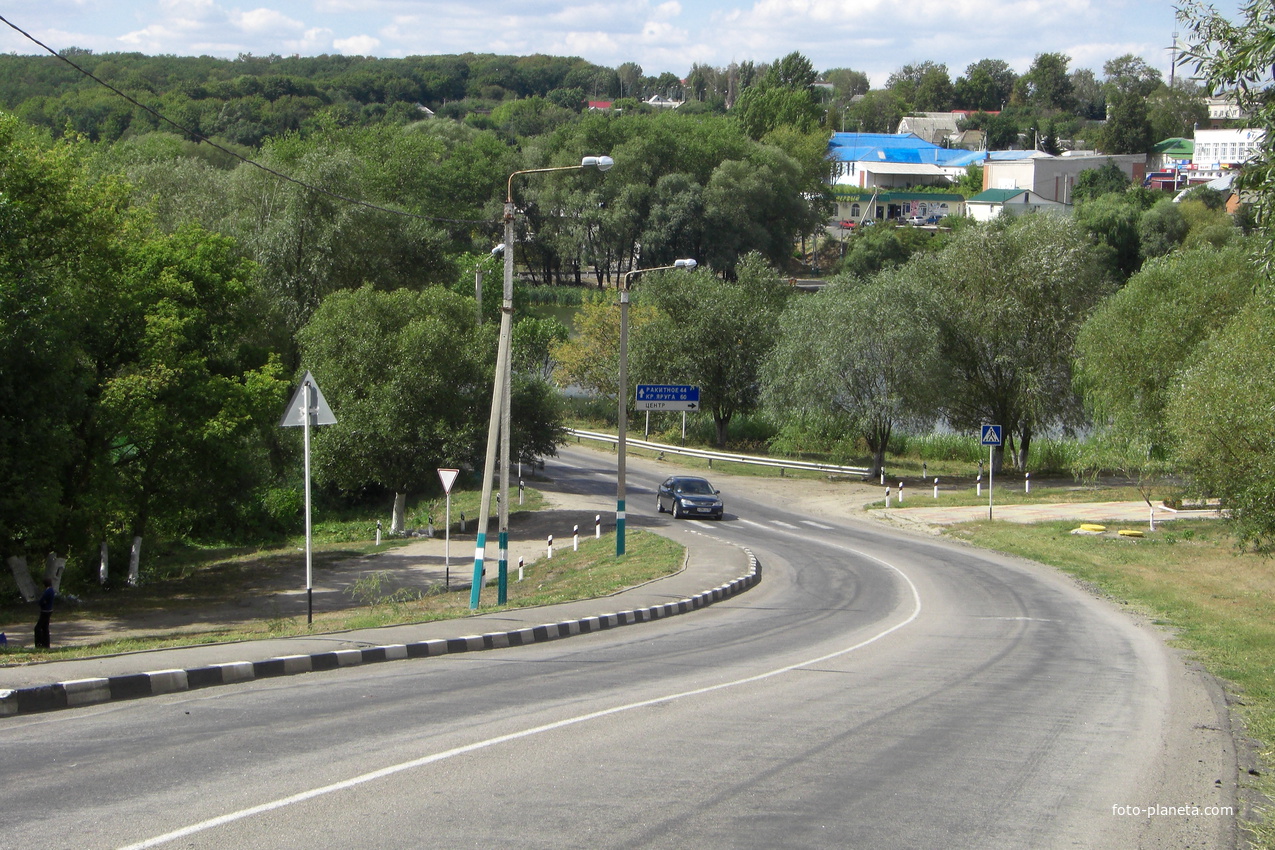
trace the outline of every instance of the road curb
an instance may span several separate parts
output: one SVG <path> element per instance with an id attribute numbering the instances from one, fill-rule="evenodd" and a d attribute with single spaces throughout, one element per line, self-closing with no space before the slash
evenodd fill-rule
<path id="1" fill-rule="evenodd" d="M 521 646 L 659 620 L 697 610 L 740 594 L 761 582 L 761 565 L 752 551 L 741 546 L 749 560 L 749 572 L 726 583 L 673 602 L 492 633 L 311 654 L 283 656 L 257 661 L 236 661 L 183 669 L 172 669 L 100 678 L 81 679 L 0 691 L 0 718 L 71 708 L 245 682 L 260 679 L 332 670 L 344 667 Z"/>

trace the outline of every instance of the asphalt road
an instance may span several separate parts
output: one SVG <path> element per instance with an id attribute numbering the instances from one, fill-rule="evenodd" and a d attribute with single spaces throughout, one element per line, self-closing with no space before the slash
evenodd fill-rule
<path id="1" fill-rule="evenodd" d="M 601 847 L 1100 848 L 1234 846 L 1234 818 L 1211 814 L 1209 806 L 1234 806 L 1235 758 L 1226 724 L 1204 679 L 1164 646 L 1161 635 L 1041 567 L 895 531 L 788 514 L 736 482 L 723 490 L 729 516 L 721 523 L 686 522 L 685 528 L 753 547 L 766 570 L 760 587 L 701 612 L 633 628 L 508 650 L 343 670 L 13 719 L 0 726 L 4 784 L 0 847 L 356 848 L 597 846 Z M 614 507 L 614 460 L 610 455 L 570 448 L 548 471 L 571 491 Z M 654 512 L 654 487 L 667 467 L 630 460 L 629 527 L 672 523 Z M 1151 806 L 1176 808 L 1175 813 L 1131 814 Z"/>

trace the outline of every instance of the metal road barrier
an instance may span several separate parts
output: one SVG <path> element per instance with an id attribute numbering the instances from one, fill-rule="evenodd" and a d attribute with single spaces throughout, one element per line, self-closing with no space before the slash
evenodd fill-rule
<path id="1" fill-rule="evenodd" d="M 651 442 L 626 437 L 626 443 L 629 447 L 699 458 L 708 460 L 710 468 L 713 460 L 778 468 L 781 475 L 788 469 L 867 477 L 872 473 L 868 468 L 793 459 L 780 459 L 712 451 Z M 618 442 L 618 435 L 567 428 L 568 433 L 580 440 L 587 439 L 614 444 Z"/>

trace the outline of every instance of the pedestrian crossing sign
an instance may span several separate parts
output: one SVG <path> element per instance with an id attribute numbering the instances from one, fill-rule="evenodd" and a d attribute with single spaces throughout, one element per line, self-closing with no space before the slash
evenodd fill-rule
<path id="1" fill-rule="evenodd" d="M 983 425 L 981 428 L 981 444 L 985 446 L 1002 446 L 1002 425 Z"/>

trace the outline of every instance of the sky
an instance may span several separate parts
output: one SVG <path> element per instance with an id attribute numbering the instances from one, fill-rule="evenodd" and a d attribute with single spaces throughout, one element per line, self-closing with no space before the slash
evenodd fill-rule
<path id="1" fill-rule="evenodd" d="M 1072 58 L 1070 68 L 1092 68 L 1101 79 L 1103 62 L 1128 53 L 1139 55 L 1168 78 L 1174 31 L 1187 38 L 1168 0 L 631 0 L 617 3 L 598 0 L 211 0 L 3 0 L 0 15 L 55 50 L 73 46 L 99 53 L 128 51 L 154 55 L 300 55 L 341 54 L 389 57 L 466 53 L 575 55 L 609 68 L 636 61 L 650 77 L 669 71 L 684 79 L 694 63 L 722 67 L 734 62 L 769 62 L 798 50 L 820 71 L 847 67 L 867 73 L 877 88 L 902 66 L 927 60 L 946 65 L 953 80 L 979 59 L 1001 59 L 1023 74 L 1038 53 L 1061 52 Z M 0 23 L 0 51 L 24 55 L 44 52 L 13 29 Z M 1216 3 L 1223 13 L 1232 13 L 1235 3 Z"/>

